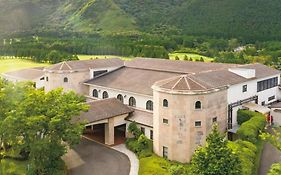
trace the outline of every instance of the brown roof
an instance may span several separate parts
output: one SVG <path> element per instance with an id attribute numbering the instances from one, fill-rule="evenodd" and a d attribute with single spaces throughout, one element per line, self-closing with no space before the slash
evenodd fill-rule
<path id="1" fill-rule="evenodd" d="M 250 69 L 255 69 L 256 73 L 256 78 L 266 78 L 266 77 L 278 74 L 280 74 L 280 71 L 272 68 L 268 66 L 258 63 L 254 63 L 256 64 L 252 64 L 242 65 L 238 67 Z"/>
<path id="2" fill-rule="evenodd" d="M 33 80 L 44 76 L 44 72 L 42 67 L 37 67 L 39 68 L 33 68 L 23 69 L 15 71 L 2 73 L 3 76 L 11 77 L 23 80 Z"/>
<path id="3" fill-rule="evenodd" d="M 133 121 L 139 124 L 141 124 L 146 126 L 153 127 L 153 113 L 145 111 L 135 109 L 135 110 L 130 116 L 125 119 L 127 120 L 133 122 Z"/>
<path id="4" fill-rule="evenodd" d="M 249 79 L 229 71 L 228 69 L 233 67 L 249 69 L 255 69 L 256 75 L 253 79 L 261 78 L 265 78 L 273 75 L 280 74 L 280 71 L 271 68 L 261 64 L 255 64 L 239 65 L 216 63 L 188 62 L 190 61 L 178 61 L 150 59 L 135 59 L 137 60 L 125 62 L 125 66 L 117 70 L 85 82 L 86 83 L 106 87 L 152 96 L 153 92 L 151 88 L 154 83 L 161 88 L 173 90 L 201 91 L 224 87 L 230 85 L 232 85 L 249 81 Z M 193 73 L 187 73 L 188 71 Z"/>
<path id="5" fill-rule="evenodd" d="M 126 61 L 124 66 L 128 67 L 142 69 L 154 70 L 172 72 L 186 74 L 193 73 L 197 73 L 207 71 L 217 70 L 229 68 L 239 66 L 236 64 L 230 64 L 203 62 L 186 61 L 176 60 L 154 59 L 156 58 L 138 58 L 131 61 Z"/>
<path id="6" fill-rule="evenodd" d="M 108 59 L 99 59 L 87 60 L 69 61 L 62 62 L 51 66 L 46 68 L 45 70 L 52 71 L 65 71 L 82 70 L 86 70 L 90 68 L 94 68 L 113 67 L 120 67 L 124 65 L 124 61 L 118 58 L 110 58 Z"/>
<path id="7" fill-rule="evenodd" d="M 153 95 L 153 90 L 152 92 L 151 86 L 157 81 L 176 76 L 181 75 L 176 73 L 158 71 L 137 69 L 124 67 L 104 75 L 85 82 L 85 83 L 90 84 L 107 87 L 131 92 L 148 95 L 151 96 Z"/>
<path id="8" fill-rule="evenodd" d="M 161 88 L 172 90 L 182 91 L 187 90 L 192 90 L 199 91 L 206 90 L 209 88 L 199 83 L 195 80 L 193 79 L 188 75 L 180 75 L 182 76 L 173 77 L 169 79 L 163 80 L 155 83 L 155 85 Z"/>
<path id="9" fill-rule="evenodd" d="M 80 115 L 78 120 L 81 121 L 85 121 L 89 123 L 90 123 L 102 120 L 107 119 L 125 114 L 127 114 L 133 112 L 133 109 L 132 109 L 125 105 L 121 102 L 115 98 L 107 98 L 109 99 L 98 100 L 88 103 L 90 106 L 88 111 L 83 113 Z"/>

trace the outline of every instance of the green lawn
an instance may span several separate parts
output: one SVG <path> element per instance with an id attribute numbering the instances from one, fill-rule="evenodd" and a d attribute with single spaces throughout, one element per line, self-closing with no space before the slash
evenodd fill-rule
<path id="1" fill-rule="evenodd" d="M 198 60 L 202 57 L 203 58 L 205 62 L 210 62 L 214 60 L 213 58 L 208 57 L 197 54 L 189 53 L 170 53 L 169 55 L 170 59 L 173 59 L 174 60 L 177 55 L 180 59 L 181 60 L 183 60 L 185 56 L 185 54 L 188 58 L 188 59 L 192 58 L 194 62 L 197 58 Z"/>
<path id="2" fill-rule="evenodd" d="M 194 62 L 197 59 L 203 58 L 205 62 L 210 62 L 214 60 L 213 58 L 208 57 L 197 54 L 187 53 L 170 53 L 169 56 L 171 60 L 174 60 L 177 55 L 180 59 L 181 60 L 183 60 L 185 55 L 189 56 L 188 57 L 188 58 L 192 58 Z M 131 60 L 135 57 L 114 56 L 116 55 L 78 55 L 78 58 L 81 60 L 87 60 L 93 58 L 93 59 L 96 58 L 120 58 L 124 60 Z"/>
<path id="3" fill-rule="evenodd" d="M 98 58 L 100 59 L 101 58 L 121 58 L 123 60 L 130 60 L 134 58 L 132 57 L 125 57 L 121 56 L 109 55 L 78 55 L 78 58 L 81 60 L 86 60 Z"/>
<path id="4" fill-rule="evenodd" d="M 0 59 L 0 73 L 6 72 L 13 71 L 21 69 L 33 67 L 37 67 L 48 66 L 48 64 L 36 63 L 32 61 L 28 60 L 18 59 L 1 59 L 1 56 Z"/>
<path id="5" fill-rule="evenodd" d="M 182 164 L 175 162 L 169 161 L 163 158 L 159 157 L 155 155 L 152 155 L 152 156 L 144 158 L 141 158 L 139 161 L 139 175 L 171 175 L 171 173 L 169 171 L 169 167 L 173 165 L 184 165 L 187 172 L 190 172 L 190 165 L 186 164 Z M 189 174 L 191 175 L 191 173 L 187 173 Z"/>
<path id="6" fill-rule="evenodd" d="M 6 175 L 4 174 L 19 175 L 26 175 L 27 165 L 28 161 L 19 161 L 8 159 L 2 159 L 0 162 L 0 174 Z"/>

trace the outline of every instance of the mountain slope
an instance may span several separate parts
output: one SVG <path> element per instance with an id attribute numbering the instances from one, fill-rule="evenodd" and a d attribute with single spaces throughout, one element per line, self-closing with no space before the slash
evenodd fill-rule
<path id="1" fill-rule="evenodd" d="M 138 31 L 151 33 L 170 34 L 176 34 L 180 33 L 185 34 L 206 35 L 222 37 L 233 37 L 253 39 L 281 39 L 281 22 L 279 18 L 281 17 L 281 5 L 280 0 L 187 0 L 139 0 L 135 1 L 129 0 L 0 0 L 0 29 L 0 33 L 9 32 L 43 30 L 64 31 L 70 31 L 88 33 L 100 32 L 110 34 L 118 32 L 125 32 Z"/>

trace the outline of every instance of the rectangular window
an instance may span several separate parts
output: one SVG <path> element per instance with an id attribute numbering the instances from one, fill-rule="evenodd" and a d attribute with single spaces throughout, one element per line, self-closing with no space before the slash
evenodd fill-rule
<path id="1" fill-rule="evenodd" d="M 264 100 L 261 104 L 263 107 L 265 105 L 265 101 Z"/>
<path id="2" fill-rule="evenodd" d="M 275 78 L 269 78 L 271 79 L 264 80 L 257 82 L 257 92 L 263 91 L 277 86 L 278 84 L 278 77 L 273 77 Z"/>
<path id="3" fill-rule="evenodd" d="M 201 121 L 195 121 L 195 127 L 201 127 Z"/>
<path id="4" fill-rule="evenodd" d="M 212 120 L 213 123 L 216 123 L 217 121 L 217 117 L 214 117 Z"/>
<path id="5" fill-rule="evenodd" d="M 164 158 L 168 158 L 168 147 L 163 146 L 163 156 Z"/>
<path id="6" fill-rule="evenodd" d="M 164 124 L 168 124 L 168 119 L 164 119 L 163 117 L 163 122 Z"/>
<path id="7" fill-rule="evenodd" d="M 247 85 L 243 85 L 242 90 L 242 92 L 247 92 Z"/>
<path id="8" fill-rule="evenodd" d="M 142 127 L 140 128 L 142 133 L 145 134 L 145 129 L 146 128 Z"/>
<path id="9" fill-rule="evenodd" d="M 270 96 L 268 99 L 268 101 L 274 100 L 275 98 L 275 96 Z"/>
<path id="10" fill-rule="evenodd" d="M 150 130 L 150 139 L 153 140 L 153 130 Z"/>

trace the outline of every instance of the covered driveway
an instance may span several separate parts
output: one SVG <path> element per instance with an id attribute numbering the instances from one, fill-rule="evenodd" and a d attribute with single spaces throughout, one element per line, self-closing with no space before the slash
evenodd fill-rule
<path id="1" fill-rule="evenodd" d="M 78 120 L 86 123 L 85 127 L 84 135 L 99 142 L 109 145 L 115 145 L 124 142 L 126 134 L 126 123 L 125 118 L 129 116 L 134 110 L 125 105 L 121 102 L 115 98 L 107 98 L 109 99 L 98 100 L 88 103 L 90 107 L 88 111 L 81 114 Z"/>
<path id="2" fill-rule="evenodd" d="M 128 157 L 124 154 L 116 151 L 112 149 L 97 143 L 83 138 L 80 144 L 75 147 L 75 148 L 70 150 L 63 158 L 68 168 L 68 175 L 129 175 L 130 171 L 130 163 Z"/>

